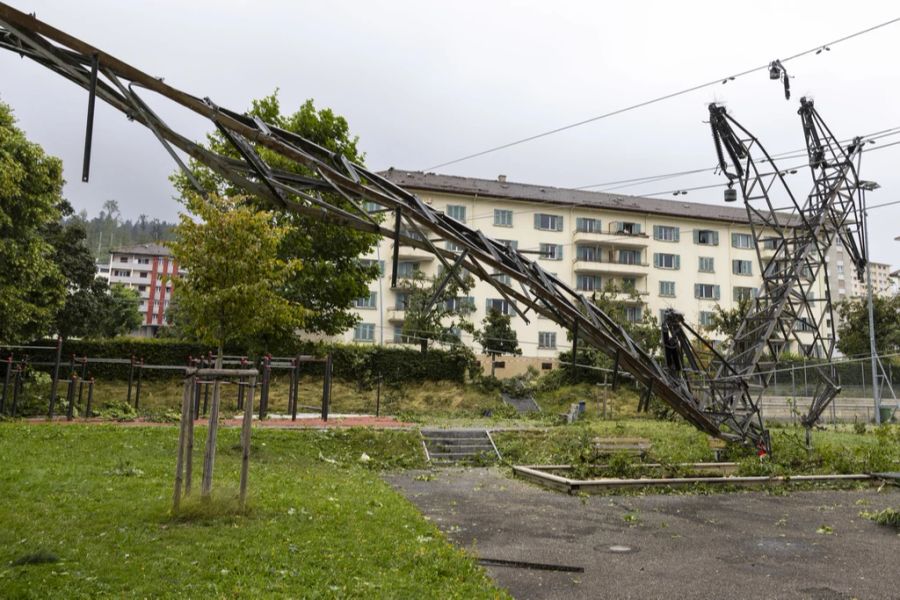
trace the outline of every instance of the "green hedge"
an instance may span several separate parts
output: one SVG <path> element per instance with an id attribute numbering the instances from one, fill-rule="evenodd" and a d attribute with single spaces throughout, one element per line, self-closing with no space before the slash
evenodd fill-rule
<path id="1" fill-rule="evenodd" d="M 429 350 L 425 355 L 417 350 L 393 347 L 345 344 L 331 344 L 298 341 L 272 350 L 270 354 L 274 356 L 291 356 L 299 354 L 323 356 L 330 351 L 333 355 L 335 378 L 371 384 L 379 378 L 388 383 L 425 380 L 463 382 L 467 374 L 475 365 L 474 355 L 468 350 Z M 63 369 L 67 368 L 72 355 L 80 357 L 127 359 L 132 356 L 143 359 L 146 365 L 186 366 L 190 357 L 206 356 L 212 349 L 201 345 L 176 340 L 120 337 L 100 340 L 69 340 L 64 343 L 62 354 Z M 128 378 L 129 364 L 89 364 L 88 373 L 95 378 Z M 53 363 L 55 350 L 29 350 L 32 361 Z M 144 378 L 167 378 L 173 376 L 173 371 L 146 369 Z M 322 363 L 306 363 L 301 370 L 306 374 L 320 374 L 324 371 Z M 246 355 L 246 349 L 226 348 L 226 355 Z M 55 347 L 55 340 L 40 340 L 30 345 Z M 51 371 L 53 367 L 42 365 L 39 370 Z"/>

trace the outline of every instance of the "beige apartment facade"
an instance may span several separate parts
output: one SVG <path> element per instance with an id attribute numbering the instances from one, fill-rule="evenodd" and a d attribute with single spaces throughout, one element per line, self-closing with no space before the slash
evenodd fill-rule
<path id="1" fill-rule="evenodd" d="M 424 202 L 490 237 L 518 248 L 586 297 L 609 286 L 638 292 L 618 295 L 628 303 L 627 319 L 642 320 L 645 308 L 658 317 L 663 309 L 673 308 L 683 313 L 696 328 L 708 323 L 717 304 L 731 309 L 743 295 L 752 297 L 761 284 L 759 266 L 743 206 L 715 205 L 607 194 L 508 182 L 502 175 L 497 181 L 391 169 L 383 174 L 417 196 Z M 370 285 L 370 296 L 356 302 L 361 323 L 344 335 L 345 341 L 379 344 L 401 344 L 404 312 L 402 295 L 391 289 L 392 240 L 383 238 L 376 251 L 363 258 L 382 262 L 381 277 Z M 491 307 L 510 314 L 524 356 L 550 358 L 571 347 L 565 330 L 545 317 L 533 316 L 528 324 L 514 312 L 490 284 L 479 280 L 467 296 L 475 309 L 470 318 L 478 327 Z M 440 262 L 428 252 L 401 247 L 398 274 L 401 278 L 419 270 L 427 276 L 436 275 Z M 462 334 L 463 343 L 473 345 L 471 335 Z M 816 294 L 824 294 L 824 285 L 819 285 Z M 392 226 L 390 217 L 384 225 Z"/>

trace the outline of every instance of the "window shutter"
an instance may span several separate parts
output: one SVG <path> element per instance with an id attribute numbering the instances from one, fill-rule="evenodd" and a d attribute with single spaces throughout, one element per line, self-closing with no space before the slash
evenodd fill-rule
<path id="1" fill-rule="evenodd" d="M 674 267 L 676 270 L 680 269 L 680 255 L 675 255 L 674 260 Z"/>
<path id="2" fill-rule="evenodd" d="M 659 253 L 654 253 L 654 267 L 659 268 L 660 266 L 660 261 L 661 261 Z"/>
<path id="3" fill-rule="evenodd" d="M 535 229 L 540 229 L 540 223 L 541 215 L 537 212 L 534 216 L 534 225 Z"/>
<path id="4" fill-rule="evenodd" d="M 700 299 L 701 295 L 701 284 L 695 284 L 694 288 L 695 290 L 695 297 Z"/>
<path id="5" fill-rule="evenodd" d="M 660 226 L 658 225 L 654 225 L 653 228 L 653 237 L 658 240 L 661 239 L 661 233 Z"/>
<path id="6" fill-rule="evenodd" d="M 696 229 L 694 230 L 693 231 L 693 240 L 695 244 L 699 244 L 699 237 L 700 231 Z"/>
<path id="7" fill-rule="evenodd" d="M 715 300 L 719 300 L 720 298 L 720 286 L 718 285 L 714 285 L 713 288 L 713 295 Z"/>
<path id="8" fill-rule="evenodd" d="M 556 223 L 557 223 L 556 230 L 558 231 L 562 231 L 563 229 L 563 216 L 562 218 L 561 216 L 557 218 Z"/>
<path id="9" fill-rule="evenodd" d="M 731 243 L 732 247 L 738 247 L 738 237 L 736 233 L 732 233 L 731 236 Z"/>
<path id="10" fill-rule="evenodd" d="M 679 243 L 680 239 L 680 228 L 676 227 L 674 229 L 674 241 Z"/>
<path id="11" fill-rule="evenodd" d="M 712 245 L 716 245 L 716 247 L 719 243 L 719 236 L 718 232 L 714 231 L 710 233 L 712 233 Z"/>
<path id="12" fill-rule="evenodd" d="M 610 222 L 610 231 L 614 233 L 617 233 L 621 231 L 621 222 L 617 222 L 613 221 L 615 222 Z"/>

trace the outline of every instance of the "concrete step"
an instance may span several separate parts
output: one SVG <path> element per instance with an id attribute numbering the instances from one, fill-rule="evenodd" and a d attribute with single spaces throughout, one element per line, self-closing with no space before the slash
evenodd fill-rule
<path id="1" fill-rule="evenodd" d="M 475 458 L 483 458 L 487 457 L 495 459 L 500 458 L 486 430 L 460 429 L 456 430 L 446 429 L 439 430 L 425 430 L 421 431 L 430 460 L 444 462 L 456 462 L 469 460 Z"/>

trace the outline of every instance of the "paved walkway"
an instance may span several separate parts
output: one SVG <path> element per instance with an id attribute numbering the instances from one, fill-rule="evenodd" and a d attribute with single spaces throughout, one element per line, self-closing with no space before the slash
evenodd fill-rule
<path id="1" fill-rule="evenodd" d="M 581 498 L 552 492 L 507 477 L 499 469 L 441 469 L 431 481 L 411 471 L 385 477 L 455 542 L 479 557 L 585 567 L 583 574 L 510 567 L 487 567 L 491 575 L 517 598 L 589 598 L 650 600 L 655 598 L 768 599 L 797 598 L 819 600 L 900 598 L 900 535 L 860 517 L 859 511 L 900 507 L 900 489 L 798 492 L 780 495 L 757 492 L 699 495 L 596 496 Z"/>

